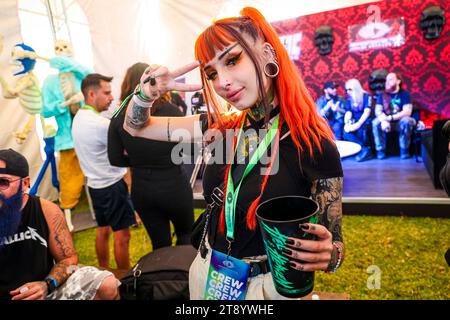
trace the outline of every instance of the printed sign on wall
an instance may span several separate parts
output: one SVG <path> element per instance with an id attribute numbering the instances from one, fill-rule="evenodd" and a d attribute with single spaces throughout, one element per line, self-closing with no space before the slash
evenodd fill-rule
<path id="1" fill-rule="evenodd" d="M 301 51 L 300 43 L 302 39 L 302 32 L 301 32 L 299 33 L 298 33 L 282 36 L 279 37 L 289 54 L 290 59 L 294 61 L 298 60 L 300 59 Z"/>
<path id="2" fill-rule="evenodd" d="M 365 24 L 354 25 L 348 27 L 349 45 L 349 52 L 359 51 L 363 51 L 372 49 L 402 46 L 405 42 L 405 27 L 404 18 L 396 18 L 383 21 Z"/>

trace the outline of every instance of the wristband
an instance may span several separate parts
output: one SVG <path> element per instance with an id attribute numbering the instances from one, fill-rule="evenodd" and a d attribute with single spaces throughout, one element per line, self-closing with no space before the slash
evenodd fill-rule
<path id="1" fill-rule="evenodd" d="M 142 93 L 140 84 L 138 84 L 135 89 L 134 91 L 133 98 L 132 98 L 134 103 L 141 107 L 146 108 L 151 108 L 153 104 L 154 100 L 153 100 L 146 96 Z"/>
<path id="2" fill-rule="evenodd" d="M 154 102 L 155 101 L 146 101 L 139 97 L 139 95 L 135 94 L 132 99 L 134 103 L 140 107 L 145 108 L 151 108 Z"/>
<path id="3" fill-rule="evenodd" d="M 46 282 L 47 286 L 47 295 L 51 294 L 55 291 L 58 286 L 58 283 L 56 279 L 52 277 L 48 276 L 49 277 L 46 277 L 44 281 Z"/>

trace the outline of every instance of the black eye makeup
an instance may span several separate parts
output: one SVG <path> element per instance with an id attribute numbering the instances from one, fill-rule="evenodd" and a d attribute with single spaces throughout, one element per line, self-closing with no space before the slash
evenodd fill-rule
<path id="1" fill-rule="evenodd" d="M 243 50 L 242 50 L 238 53 L 233 55 L 232 53 L 228 54 L 232 57 L 226 59 L 225 63 L 227 66 L 231 66 L 236 65 L 236 64 L 240 59 L 242 56 Z M 209 71 L 210 68 L 206 68 L 208 71 L 205 70 L 206 78 L 208 80 L 213 80 L 216 78 L 217 74 L 217 72 L 211 68 L 212 70 Z"/>
<path id="2" fill-rule="evenodd" d="M 242 55 L 243 51 L 242 49 L 240 52 L 233 56 L 227 59 L 226 64 L 229 65 L 235 65 L 237 61 L 238 62 Z"/>
<path id="3" fill-rule="evenodd" d="M 211 80 L 211 81 L 215 79 L 217 75 L 217 72 L 213 71 L 208 72 L 204 73 L 206 74 L 206 78 L 207 80 Z"/>

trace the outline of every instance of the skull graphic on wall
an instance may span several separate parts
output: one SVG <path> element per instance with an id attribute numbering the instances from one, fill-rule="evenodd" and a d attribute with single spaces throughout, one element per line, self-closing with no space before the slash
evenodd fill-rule
<path id="1" fill-rule="evenodd" d="M 388 73 L 387 70 L 383 69 L 378 69 L 374 71 L 373 71 L 371 75 L 369 77 L 369 87 L 372 92 L 375 96 L 377 96 L 383 93 L 385 89 L 385 85 L 386 77 Z"/>
<path id="2" fill-rule="evenodd" d="M 422 12 L 420 22 L 420 28 L 422 29 L 425 39 L 432 40 L 438 38 L 442 31 L 445 24 L 445 11 L 441 7 L 434 5 L 429 6 Z"/>
<path id="3" fill-rule="evenodd" d="M 332 47 L 334 42 L 334 38 L 332 32 L 332 28 L 328 26 L 324 25 L 320 25 L 316 30 L 314 34 L 314 41 L 315 45 L 317 48 L 320 55 L 325 55 L 329 54 L 332 50 Z"/>
<path id="4" fill-rule="evenodd" d="M 55 54 L 59 56 L 73 57 L 73 49 L 72 45 L 68 42 L 64 40 L 56 40 L 55 43 Z"/>

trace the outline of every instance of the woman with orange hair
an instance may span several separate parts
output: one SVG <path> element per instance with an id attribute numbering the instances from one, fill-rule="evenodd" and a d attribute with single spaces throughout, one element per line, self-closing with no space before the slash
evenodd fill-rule
<path id="1" fill-rule="evenodd" d="M 151 65 L 144 73 L 128 108 L 124 128 L 132 135 L 154 139 L 174 141 L 204 139 L 213 143 L 213 157 L 207 164 L 203 177 L 204 196 L 208 204 L 214 203 L 206 229 L 206 250 L 200 250 L 190 269 L 190 289 L 191 299 L 203 299 L 209 266 L 206 259 L 215 250 L 244 261 L 257 262 L 259 268 L 251 269 L 247 284 L 246 299 L 283 299 L 275 290 L 270 270 L 264 264 L 266 253 L 260 231 L 256 222 L 255 209 L 262 201 L 279 196 L 294 195 L 310 197 L 318 202 L 320 213 L 319 224 L 308 223 L 301 226 L 302 230 L 315 235 L 317 240 L 301 240 L 289 237 L 286 242 L 288 249 L 284 251 L 292 269 L 306 271 L 325 271 L 334 272 L 342 262 L 344 254 L 342 231 L 342 170 L 339 154 L 333 140 L 332 132 L 324 120 L 317 114 L 315 105 L 288 54 L 272 27 L 255 8 L 244 8 L 240 16 L 216 21 L 203 32 L 196 41 L 195 52 L 197 61 L 171 72 L 166 67 Z M 203 88 L 208 114 L 179 118 L 150 117 L 149 108 L 154 100 L 168 90 L 194 91 Z M 266 140 L 254 133 L 258 130 L 269 131 L 276 128 L 266 161 L 261 160 L 249 171 L 249 159 Z M 192 70 L 199 67 L 203 86 L 177 83 L 175 78 Z M 231 208 L 225 201 L 231 189 L 238 183 Z M 232 114 L 223 112 L 222 100 L 239 111 Z M 221 147 L 225 147 L 225 155 L 220 155 Z M 221 139 L 220 132 L 226 135 Z"/>

